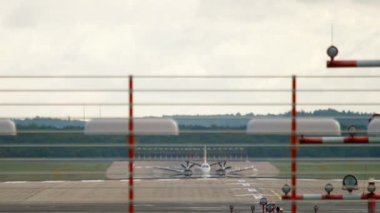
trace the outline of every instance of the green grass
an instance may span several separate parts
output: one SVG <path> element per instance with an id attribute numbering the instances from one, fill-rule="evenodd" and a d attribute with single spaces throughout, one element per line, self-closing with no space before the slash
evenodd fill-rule
<path id="1" fill-rule="evenodd" d="M 355 175 L 359 179 L 364 179 L 373 178 L 380 179 L 380 163 L 374 163 L 366 164 L 365 162 L 352 164 L 348 162 L 347 163 L 343 163 L 338 163 L 320 164 L 312 165 L 308 165 L 298 164 L 297 169 L 297 178 L 310 178 L 333 179 L 339 179 L 344 177 L 345 175 L 350 174 Z M 281 176 L 290 176 L 290 164 L 273 163 L 280 171 Z M 308 173 L 310 172 L 314 174 L 301 174 L 304 173 Z"/>
<path id="2" fill-rule="evenodd" d="M 71 180 L 94 179 L 106 179 L 106 170 L 111 164 L 107 162 L 29 162 L 25 161 L 21 162 L 8 162 L 0 162 L 0 181 L 31 181 L 54 180 Z"/>

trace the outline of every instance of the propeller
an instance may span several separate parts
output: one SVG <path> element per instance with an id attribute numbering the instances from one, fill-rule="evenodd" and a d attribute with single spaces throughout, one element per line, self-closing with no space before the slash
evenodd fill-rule
<path id="1" fill-rule="evenodd" d="M 218 162 L 218 164 L 220 167 L 220 169 L 227 170 L 233 168 L 231 166 L 227 166 L 226 168 L 226 165 L 227 161 L 226 160 Z"/>
<path id="2" fill-rule="evenodd" d="M 186 162 L 185 160 L 185 164 L 181 163 L 181 167 L 185 169 L 190 169 L 194 166 L 196 165 L 193 163 L 189 163 L 191 162 L 187 160 Z"/>
<path id="3" fill-rule="evenodd" d="M 225 176 L 227 172 L 225 171 L 230 169 L 233 167 L 229 166 L 226 166 L 227 162 L 226 160 L 223 161 L 219 161 L 218 164 L 220 168 L 216 170 L 216 173 L 220 176 Z"/>
<path id="4" fill-rule="evenodd" d="M 192 174 L 191 168 L 196 164 L 192 163 L 189 163 L 191 162 L 187 160 L 186 162 L 185 160 L 185 164 L 181 163 L 181 167 L 184 169 L 183 174 L 186 176 L 191 176 Z"/>

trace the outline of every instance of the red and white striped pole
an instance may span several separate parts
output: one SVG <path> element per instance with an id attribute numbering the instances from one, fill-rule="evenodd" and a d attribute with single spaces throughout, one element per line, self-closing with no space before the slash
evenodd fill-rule
<path id="1" fill-rule="evenodd" d="M 292 201 L 291 208 L 292 213 L 296 213 L 297 211 L 297 205 L 296 201 L 297 193 L 296 188 L 297 190 L 296 184 L 297 176 L 296 178 L 297 166 L 297 137 L 296 133 L 297 129 L 296 116 L 296 76 L 292 76 L 292 108 L 291 112 L 292 116 L 291 129 L 291 136 L 290 140 L 291 146 L 291 192 Z"/>
<path id="2" fill-rule="evenodd" d="M 129 213 L 134 213 L 134 179 L 133 175 L 134 171 L 134 141 L 135 143 L 134 136 L 134 132 L 133 111 L 133 76 L 129 76 L 129 120 L 128 127 L 129 131 L 128 140 L 128 150 L 129 164 L 128 168 L 129 174 Z"/>
<path id="3" fill-rule="evenodd" d="M 344 187 L 347 191 L 348 189 L 349 194 L 330 194 L 333 190 L 333 186 L 330 184 L 326 184 L 325 188 L 326 194 L 297 194 L 294 198 L 294 195 L 287 195 L 290 191 L 289 187 L 286 183 L 282 189 L 282 191 L 286 194 L 282 196 L 282 200 L 291 200 L 292 202 L 295 200 L 351 200 L 367 200 L 368 213 L 376 213 L 376 201 L 380 199 L 380 194 L 375 193 L 376 188 L 375 185 L 375 180 L 372 178 L 370 178 L 368 184 L 368 188 L 367 186 L 368 193 L 351 193 L 353 189 L 357 189 L 355 185 L 355 187 L 345 188 L 345 184 Z M 347 175 L 342 181 L 345 182 Z"/>
<path id="4" fill-rule="evenodd" d="M 355 144 L 360 144 L 375 143 L 379 143 L 380 141 L 380 137 L 357 136 L 339 137 L 307 137 L 301 136 L 299 139 L 299 143 L 302 144 L 315 144 L 332 143 L 336 143 Z"/>
<path id="5" fill-rule="evenodd" d="M 375 202 L 375 201 L 380 199 L 380 194 L 375 194 L 367 193 L 369 194 L 362 193 L 364 194 L 356 193 L 352 193 L 350 194 L 298 194 L 296 197 L 297 200 L 367 200 Z M 284 200 L 293 200 L 292 196 L 287 195 L 283 195 L 282 198 Z M 371 206 L 373 205 L 372 203 Z"/>
<path id="6" fill-rule="evenodd" d="M 376 213 L 376 200 L 372 199 L 369 199 L 368 202 L 368 213 Z"/>
<path id="7" fill-rule="evenodd" d="M 357 67 L 380 67 L 380 60 L 329 60 L 331 61 L 327 61 L 327 67 L 330 68 L 338 68 Z"/>
<path id="8" fill-rule="evenodd" d="M 334 59 L 338 54 L 339 53 L 338 49 L 334 46 L 332 45 L 327 49 L 327 53 L 331 60 L 326 62 L 328 63 L 326 64 L 328 68 L 338 68 L 357 67 L 380 67 L 380 60 L 334 60 Z"/>

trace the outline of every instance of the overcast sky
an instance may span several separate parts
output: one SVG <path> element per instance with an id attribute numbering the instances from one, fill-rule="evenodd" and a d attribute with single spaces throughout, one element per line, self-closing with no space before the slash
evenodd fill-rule
<path id="1" fill-rule="evenodd" d="M 75 75 L 83 74 L 96 75 L 194 75 L 288 75 L 379 74 L 380 69 L 357 69 L 329 70 L 325 68 L 326 49 L 331 43 L 331 24 L 334 29 L 333 43 L 341 50 L 338 58 L 351 59 L 378 59 L 380 46 L 380 1 L 372 0 L 353 1 L 273 0 L 137 0 L 120 1 L 96 0 L 0 0 L 0 75 L 52 75 L 56 74 Z M 174 85 L 190 86 L 194 88 L 254 88 L 268 85 L 272 88 L 288 88 L 289 84 L 278 81 L 262 82 L 237 81 L 218 83 L 192 82 L 187 85 L 176 82 Z M 44 88 L 59 85 L 63 88 L 77 88 L 84 84 L 70 81 L 41 83 L 20 81 L 11 83 L 7 80 L 1 80 L 2 87 L 33 88 Z M 109 81 L 105 83 L 88 83 L 87 88 L 94 85 L 105 87 L 119 88 L 125 86 L 125 82 Z M 23 94 L 10 97 L 9 94 L 2 94 L 1 98 L 15 102 L 29 100 L 30 96 Z M 136 86 L 160 88 L 165 86 L 167 82 L 147 83 L 142 81 Z M 226 110 L 206 109 L 202 113 L 221 112 L 235 112 L 240 110 L 232 108 Z M 175 111 L 166 107 L 162 114 L 175 114 L 183 112 L 177 106 Z M 346 88 L 354 85 L 342 82 L 332 84 Z M 361 88 L 366 85 L 376 86 L 376 80 L 370 83 L 361 81 Z M 104 93 L 98 101 L 109 101 L 109 95 Z M 252 98 L 242 98 L 235 102 L 253 102 Z M 320 80 L 309 84 L 315 87 L 322 87 Z M 9 108 L 3 108 L 2 116 L 9 115 Z M 26 115 L 31 112 L 19 111 L 13 115 Z M 51 101 L 57 96 L 50 95 L 44 102 Z M 168 100 L 182 100 L 178 94 Z M 113 102 L 120 102 L 122 98 L 114 96 Z M 260 108 L 257 112 L 267 112 L 272 110 Z M 225 97 L 215 98 L 215 101 L 225 101 Z M 199 111 L 181 109 L 191 114 Z M 189 102 L 200 102 L 193 99 L 182 99 Z M 155 95 L 142 100 L 155 100 Z M 83 95 L 72 101 L 84 100 Z M 277 112 L 286 110 L 286 108 L 278 108 Z M 98 109 L 89 109 L 95 114 Z M 92 94 L 85 98 L 94 98 Z M 240 111 L 254 111 L 249 109 Z"/>

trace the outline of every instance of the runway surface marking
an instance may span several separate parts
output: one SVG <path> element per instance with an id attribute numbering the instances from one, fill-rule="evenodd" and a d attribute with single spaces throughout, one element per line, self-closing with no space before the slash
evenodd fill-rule
<path id="1" fill-rule="evenodd" d="M 27 181 L 6 181 L 8 182 L 4 182 L 2 183 L 11 184 L 16 184 L 23 183 L 27 183 Z"/>
<path id="2" fill-rule="evenodd" d="M 272 189 L 270 190 L 272 194 L 273 194 L 280 200 L 282 200 L 282 196 L 277 193 L 273 190 Z"/>
<path id="3" fill-rule="evenodd" d="M 249 192 L 247 193 L 241 194 L 237 194 L 233 196 L 239 197 L 243 197 L 250 196 L 254 197 L 254 199 L 258 200 L 262 198 L 264 196 L 256 190 L 257 189 L 251 187 L 251 184 L 246 182 L 246 180 L 242 179 L 240 179 L 236 182 L 238 183 L 231 183 L 234 184 L 239 184 L 244 188 L 237 188 L 240 189 L 246 190 Z"/>
<path id="4" fill-rule="evenodd" d="M 46 181 L 42 181 L 42 183 L 62 183 L 66 181 L 54 180 L 48 180 Z"/>
<path id="5" fill-rule="evenodd" d="M 257 178 L 257 180 L 265 180 L 276 181 L 279 179 L 273 178 Z"/>
<path id="6" fill-rule="evenodd" d="M 182 179 L 180 179 L 158 179 L 158 181 L 178 181 Z"/>
<path id="7" fill-rule="evenodd" d="M 81 182 L 88 183 L 100 182 L 104 182 L 106 180 L 81 180 Z"/>

